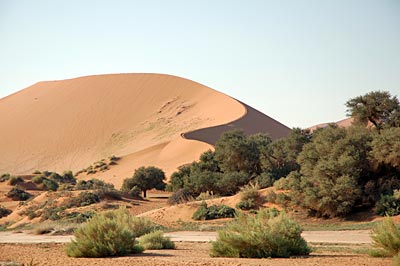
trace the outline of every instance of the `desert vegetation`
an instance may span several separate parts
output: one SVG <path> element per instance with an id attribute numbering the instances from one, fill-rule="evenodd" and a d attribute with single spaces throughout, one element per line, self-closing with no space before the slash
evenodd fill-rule
<path id="1" fill-rule="evenodd" d="M 136 169 L 132 177 L 125 179 L 121 188 L 121 191 L 132 194 L 136 194 L 133 192 L 139 188 L 143 193 L 143 195 L 146 199 L 147 193 L 146 195 L 147 190 L 155 188 L 155 189 L 164 190 L 167 184 L 163 181 L 166 179 L 165 174 L 162 170 L 156 167 L 151 166 L 149 167 L 141 167 Z"/>
<path id="2" fill-rule="evenodd" d="M 384 256 L 393 257 L 393 265 L 399 265 L 400 259 L 400 224 L 395 224 L 391 218 L 387 217 L 386 219 L 376 225 L 376 226 L 373 230 L 371 235 L 375 249 L 370 252 L 370 255 L 375 256 Z"/>
<path id="3" fill-rule="evenodd" d="M 355 212 L 376 207 L 376 212 L 381 215 L 394 215 L 399 214 L 398 191 L 400 184 L 400 105 L 396 96 L 392 96 L 387 92 L 376 91 L 351 99 L 346 103 L 348 115 L 354 118 L 353 125 L 348 128 L 342 128 L 332 124 L 312 132 L 296 128 L 292 130 L 288 137 L 273 142 L 267 135 L 261 134 L 247 136 L 241 131 L 236 130 L 224 133 L 216 144 L 215 151 L 208 151 L 202 154 L 198 162 L 183 166 L 172 175 L 168 189 L 176 193 L 174 202 L 191 197 L 196 197 L 207 191 L 211 191 L 216 195 L 222 196 L 235 194 L 244 186 L 250 183 L 257 183 L 260 188 L 272 186 L 285 191 L 269 199 L 289 207 L 301 207 L 308 211 L 310 215 L 322 217 L 343 217 Z M 239 208 L 247 209 L 252 207 L 252 199 L 244 199 Z"/>
<path id="4" fill-rule="evenodd" d="M 219 257 L 253 258 L 288 257 L 297 255 L 309 255 L 310 249 L 307 245 L 305 240 L 301 236 L 302 229 L 300 225 L 290 219 L 283 213 L 276 215 L 276 213 L 263 210 L 252 216 L 241 214 L 231 223 L 227 225 L 224 229 L 218 231 L 218 236 L 212 247 L 211 256 Z"/>

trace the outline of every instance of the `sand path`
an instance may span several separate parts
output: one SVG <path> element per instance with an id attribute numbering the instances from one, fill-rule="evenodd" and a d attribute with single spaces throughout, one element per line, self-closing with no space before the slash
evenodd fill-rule
<path id="1" fill-rule="evenodd" d="M 331 243 L 354 244 L 371 244 L 370 230 L 356 230 L 354 231 L 305 231 L 302 235 L 307 242 L 316 243 Z M 0 232 L 0 243 L 67 243 L 74 237 L 70 235 L 66 236 L 36 235 L 32 235 L 24 232 L 20 233 L 10 232 Z M 214 241 L 216 238 L 216 232 L 181 231 L 179 231 L 166 233 L 165 235 L 170 237 L 173 242 L 205 242 Z"/>

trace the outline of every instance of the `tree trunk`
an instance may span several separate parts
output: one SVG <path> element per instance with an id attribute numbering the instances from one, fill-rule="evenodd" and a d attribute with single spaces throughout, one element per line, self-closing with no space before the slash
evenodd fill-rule
<path id="1" fill-rule="evenodd" d="M 147 190 L 143 190 L 143 195 L 145 199 L 147 196 Z"/>

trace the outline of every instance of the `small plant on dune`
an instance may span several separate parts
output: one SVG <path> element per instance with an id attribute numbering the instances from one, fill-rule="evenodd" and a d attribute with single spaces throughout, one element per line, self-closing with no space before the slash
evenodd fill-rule
<path id="1" fill-rule="evenodd" d="M 175 248 L 175 244 L 171 241 L 169 237 L 164 236 L 162 231 L 156 231 L 144 235 L 139 239 L 139 243 L 144 249 L 148 250 L 148 249 L 152 250 L 167 249 L 173 249 Z"/>
<path id="2" fill-rule="evenodd" d="M 374 251 L 369 255 L 376 256 L 388 256 L 392 257 L 400 253 L 400 226 L 394 223 L 390 217 L 388 217 L 376 225 L 372 232 L 371 237 L 373 241 L 373 245 L 379 249 Z"/>
<path id="3" fill-rule="evenodd" d="M 120 256 L 142 252 L 143 248 L 137 244 L 135 237 L 136 233 L 133 228 L 132 225 L 134 218 L 126 209 L 122 208 L 117 210 L 104 212 L 95 216 L 74 232 L 75 240 L 67 244 L 66 249 L 67 255 L 71 257 L 103 257 Z"/>
<path id="4" fill-rule="evenodd" d="M 2 218 L 8 216 L 10 214 L 11 214 L 12 211 L 0 205 L 0 218 Z"/>
<path id="5" fill-rule="evenodd" d="M 96 194 L 91 192 L 83 191 L 85 192 L 82 192 L 76 197 L 71 198 L 67 206 L 68 208 L 75 207 L 81 207 L 90 205 L 96 203 L 100 202 L 100 198 L 99 195 Z"/>
<path id="6" fill-rule="evenodd" d="M 186 189 L 180 189 L 176 191 L 168 198 L 168 204 L 173 205 L 184 203 L 188 202 L 193 200 L 193 198 L 189 191 Z"/>
<path id="7" fill-rule="evenodd" d="M 6 174 L 2 174 L 0 177 L 0 182 L 4 182 L 10 179 L 11 175 L 8 173 L 4 173 Z"/>
<path id="8" fill-rule="evenodd" d="M 256 215 L 250 216 L 243 214 L 239 214 L 237 218 L 224 229 L 218 231 L 218 236 L 216 241 L 212 244 L 211 256 L 218 257 L 256 258 L 283 257 L 285 258 L 296 255 L 308 255 L 310 250 L 306 242 L 301 236 L 302 229 L 300 225 L 290 219 L 283 213 L 277 216 L 272 214 L 267 211 L 259 211 Z"/>
<path id="9" fill-rule="evenodd" d="M 223 218 L 234 218 L 236 213 L 234 209 L 228 206 L 224 205 L 212 205 L 208 207 L 205 201 L 204 203 L 204 200 L 195 212 L 192 217 L 195 220 L 209 220 Z"/>
<path id="10" fill-rule="evenodd" d="M 12 186 L 17 185 L 19 183 L 23 183 L 24 181 L 21 177 L 11 176 L 8 180 L 8 184 Z"/>
<path id="11" fill-rule="evenodd" d="M 245 186 L 241 189 L 240 196 L 240 202 L 235 206 L 238 208 L 244 210 L 249 210 L 258 208 L 263 202 L 264 200 L 262 196 L 260 194 L 258 190 L 259 190 L 259 186 L 257 185 L 250 184 Z"/>
<path id="12" fill-rule="evenodd" d="M 32 198 L 32 194 L 29 193 L 24 190 L 21 189 L 16 187 L 13 187 L 6 195 L 7 197 L 12 199 L 15 200 L 23 201 L 28 200 L 31 196 Z"/>
<path id="13" fill-rule="evenodd" d="M 91 179 L 89 180 L 80 180 L 76 185 L 76 189 L 79 190 L 88 190 L 106 188 L 114 188 L 114 185 L 110 184 L 98 179 Z"/>
<path id="14" fill-rule="evenodd" d="M 214 191 L 209 192 L 211 191 L 208 191 L 200 193 L 200 195 L 196 197 L 197 202 L 198 201 L 202 201 L 211 199 L 216 198 L 216 197 L 213 192 Z"/>

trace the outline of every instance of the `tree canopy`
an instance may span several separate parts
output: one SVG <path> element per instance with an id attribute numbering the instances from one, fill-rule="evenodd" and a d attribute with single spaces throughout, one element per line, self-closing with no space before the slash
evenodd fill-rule
<path id="1" fill-rule="evenodd" d="M 121 190 L 125 192 L 128 192 L 136 186 L 143 192 L 143 196 L 146 197 L 147 195 L 147 190 L 155 188 L 156 189 L 165 189 L 166 185 L 164 181 L 166 177 L 164 172 L 160 169 L 151 165 L 150 167 L 141 167 L 136 169 L 132 177 L 124 180 Z"/>

